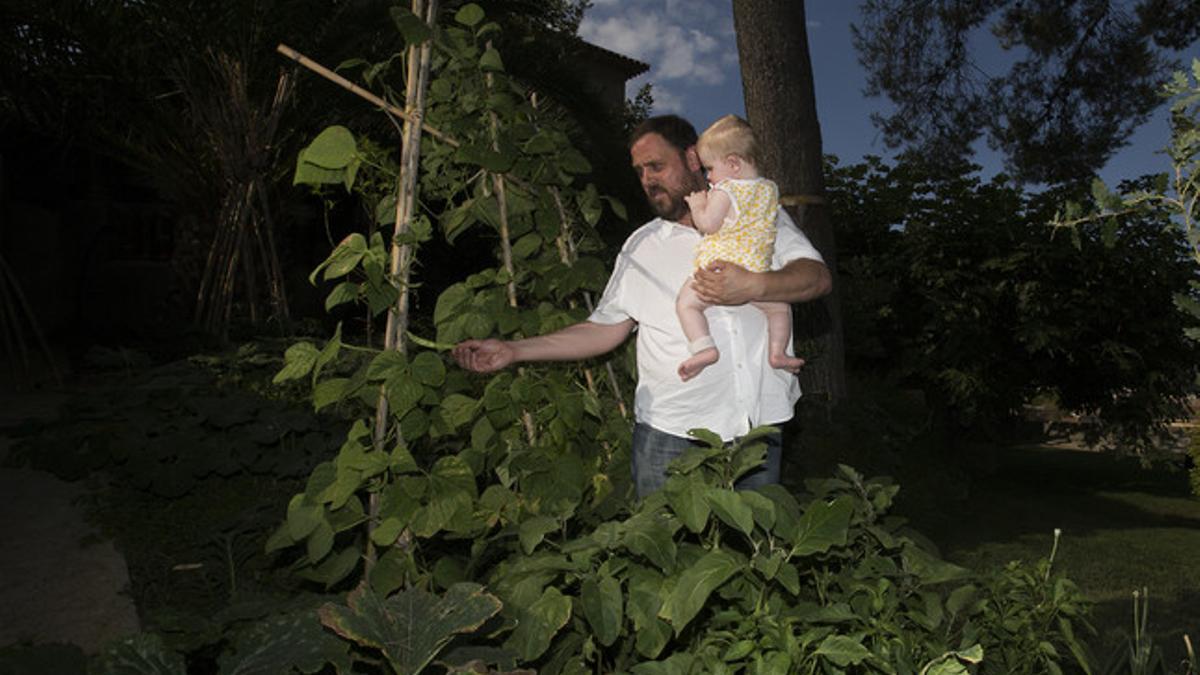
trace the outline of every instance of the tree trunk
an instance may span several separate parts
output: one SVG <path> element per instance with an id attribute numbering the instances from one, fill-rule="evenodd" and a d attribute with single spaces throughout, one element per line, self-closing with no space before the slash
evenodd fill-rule
<path id="1" fill-rule="evenodd" d="M 846 395 L 843 337 L 833 228 L 824 196 L 821 135 L 816 110 L 811 63 L 807 40 L 804 2 L 796 0 L 733 0 L 733 11 L 747 116 L 759 140 L 762 174 L 778 183 L 783 202 L 800 203 L 788 206 L 790 214 L 821 253 L 834 277 L 833 293 L 821 300 L 794 307 L 797 316 L 795 337 L 799 355 L 810 360 L 800 376 L 805 395 L 837 402 Z M 813 352 L 804 353 L 804 341 L 816 342 Z"/>

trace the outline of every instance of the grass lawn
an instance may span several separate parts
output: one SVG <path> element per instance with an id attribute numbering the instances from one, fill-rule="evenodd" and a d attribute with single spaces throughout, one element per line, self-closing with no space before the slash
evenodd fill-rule
<path id="1" fill-rule="evenodd" d="M 1133 459 L 1119 459 L 1102 453 L 1045 447 L 1017 448 L 1001 453 L 996 474 L 973 482 L 968 500 L 952 512 L 930 513 L 914 518 L 915 527 L 941 545 L 943 555 L 952 561 L 980 571 L 1001 567 L 1010 560 L 1034 561 L 1050 553 L 1055 527 L 1063 530 L 1055 568 L 1073 580 L 1095 604 L 1092 622 L 1098 633 L 1089 641 L 1102 662 L 1133 633 L 1132 592 L 1145 586 L 1149 592 L 1149 633 L 1162 649 L 1168 666 L 1175 673 L 1184 654 L 1183 634 L 1190 634 L 1193 644 L 1200 646 L 1200 499 L 1190 495 L 1186 472 L 1164 468 L 1144 469 Z"/>

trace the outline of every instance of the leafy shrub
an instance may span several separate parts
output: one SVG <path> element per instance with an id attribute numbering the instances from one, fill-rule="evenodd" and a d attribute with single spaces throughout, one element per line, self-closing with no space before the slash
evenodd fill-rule
<path id="1" fill-rule="evenodd" d="M 1024 404 L 1038 394 L 1053 397 L 1062 409 L 1099 420 L 1089 431 L 1092 442 L 1106 435 L 1127 447 L 1148 448 L 1167 422 L 1179 417 L 1196 378 L 1200 352 L 1183 334 L 1192 321 L 1174 299 L 1197 279 L 1197 268 L 1187 262 L 1185 238 L 1169 226 L 1169 211 L 1157 208 L 1123 216 L 1120 228 L 1101 221 L 1081 223 L 1071 232 L 1046 227 L 1050 211 L 1045 205 L 1063 195 L 1028 196 L 999 177 L 989 183 L 907 158 L 890 167 L 877 159 L 846 168 L 831 167 L 829 183 L 836 219 L 847 227 L 839 239 L 849 365 L 854 368 L 922 391 L 947 427 L 978 435 L 1002 437 Z"/>

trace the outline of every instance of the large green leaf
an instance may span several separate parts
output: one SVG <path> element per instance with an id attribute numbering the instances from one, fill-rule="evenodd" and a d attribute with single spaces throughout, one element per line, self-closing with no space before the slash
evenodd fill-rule
<path id="1" fill-rule="evenodd" d="M 842 546 L 846 544 L 850 521 L 854 507 L 852 498 L 843 496 L 830 503 L 816 501 L 809 505 L 799 520 L 793 548 L 793 555 L 800 556 L 826 552 L 833 546 Z"/>
<path id="2" fill-rule="evenodd" d="M 620 582 L 610 576 L 602 576 L 598 580 L 591 578 L 584 581 L 581 587 L 581 602 L 585 616 L 599 642 L 606 647 L 612 645 L 620 634 L 623 617 L 623 597 Z"/>
<path id="3" fill-rule="evenodd" d="M 814 654 L 824 657 L 836 665 L 843 668 L 861 663 L 872 654 L 861 642 L 861 639 L 855 639 L 847 636 L 835 635 L 830 635 L 822 641 Z"/>
<path id="4" fill-rule="evenodd" d="M 353 134 L 346 127 L 335 125 L 325 129 L 311 142 L 309 146 L 301 151 L 299 158 L 300 163 L 308 163 L 324 169 L 344 169 L 352 163 L 357 155 L 357 145 Z"/>
<path id="5" fill-rule="evenodd" d="M 709 488 L 705 497 L 713 513 L 717 515 L 719 519 L 728 525 L 748 535 L 753 531 L 755 522 L 753 509 L 741 498 L 740 493 L 728 489 L 716 488 Z"/>
<path id="6" fill-rule="evenodd" d="M 329 664 L 333 664 L 338 672 L 350 672 L 349 644 L 323 628 L 314 610 L 307 610 L 265 619 L 238 634 L 234 641 L 232 650 L 225 651 L 218 660 L 220 675 L 269 675 L 296 670 L 308 674 L 320 672 Z"/>
<path id="7" fill-rule="evenodd" d="M 517 652 L 524 661 L 533 661 L 542 655 L 549 646 L 552 639 L 571 617 L 571 598 L 562 595 L 556 588 L 546 588 L 538 599 L 527 608 L 515 608 L 519 615 L 519 623 L 506 643 L 506 647 Z"/>
<path id="8" fill-rule="evenodd" d="M 366 373 L 367 380 L 375 381 L 386 380 L 395 377 L 407 375 L 409 371 L 408 359 L 404 353 L 393 350 L 387 350 L 377 354 L 368 365 Z"/>
<path id="9" fill-rule="evenodd" d="M 664 571 L 669 572 L 675 568 L 676 548 L 672 530 L 660 520 L 650 515 L 642 515 L 630 519 L 626 524 L 623 540 L 624 545 L 632 552 L 645 557 Z"/>
<path id="10" fill-rule="evenodd" d="M 403 38 L 406 44 L 413 45 L 418 44 L 429 38 L 432 34 L 430 27 L 410 10 L 401 6 L 393 6 L 390 10 L 392 19 Z"/>
<path id="11" fill-rule="evenodd" d="M 543 540 L 545 535 L 560 528 L 558 520 L 547 516 L 536 516 L 524 520 L 520 524 L 518 533 L 522 549 L 526 555 L 532 554 L 536 548 Z"/>
<path id="12" fill-rule="evenodd" d="M 285 353 L 285 366 L 274 376 L 272 383 L 278 384 L 288 380 L 296 379 L 307 376 L 312 370 L 320 353 L 314 345 L 308 342 L 300 342 L 289 347 Z"/>
<path id="13" fill-rule="evenodd" d="M 657 658 L 671 638 L 671 626 L 657 616 L 662 604 L 664 581 L 663 576 L 645 571 L 639 571 L 630 575 L 628 583 L 628 598 L 626 611 L 636 630 L 636 648 L 639 654 L 647 658 Z"/>
<path id="14" fill-rule="evenodd" d="M 317 383 L 313 390 L 312 397 L 313 409 L 317 411 L 345 399 L 348 393 L 347 386 L 351 382 L 348 378 L 330 378 Z"/>
<path id="15" fill-rule="evenodd" d="M 407 375 L 401 375 L 387 379 L 385 385 L 391 414 L 398 417 L 407 413 L 424 397 L 425 389 L 419 382 Z"/>
<path id="16" fill-rule="evenodd" d="M 453 431 L 470 422 L 475 416 L 479 408 L 479 401 L 467 396 L 455 393 L 447 396 L 442 400 L 439 408 L 446 422 Z"/>
<path id="17" fill-rule="evenodd" d="M 431 537 L 443 529 L 447 529 L 457 513 L 462 509 L 471 509 L 473 504 L 472 495 L 462 490 L 436 491 L 429 502 L 415 513 L 410 524 L 415 534 L 420 537 Z"/>
<path id="18" fill-rule="evenodd" d="M 473 295 L 465 284 L 453 284 L 439 295 L 434 312 L 434 320 L 436 324 L 440 324 L 457 316 L 463 307 L 468 305 Z"/>
<path id="19" fill-rule="evenodd" d="M 452 586 L 443 597 L 439 597 L 418 588 L 410 588 L 384 600 L 366 586 L 361 586 L 349 595 L 346 606 L 327 604 L 319 610 L 322 623 L 343 637 L 360 645 L 381 650 L 393 668 L 399 673 L 416 674 L 425 668 L 455 635 L 474 631 L 500 610 L 501 602 L 475 584 L 463 583 Z"/>
<path id="20" fill-rule="evenodd" d="M 322 264 L 324 268 L 324 279 L 328 280 L 344 276 L 356 267 L 367 253 L 368 249 L 366 239 L 360 233 L 352 233 L 342 240 L 327 259 Z"/>
<path id="21" fill-rule="evenodd" d="M 323 519 L 322 507 L 307 500 L 304 494 L 297 494 L 292 497 L 287 509 L 287 524 L 288 532 L 294 542 L 307 537 Z"/>
<path id="22" fill-rule="evenodd" d="M 683 475 L 674 475 L 669 477 L 664 487 L 664 493 L 669 504 L 684 525 L 693 532 L 698 533 L 703 530 L 707 523 L 710 512 L 710 508 L 706 497 L 709 487 L 700 476 L 694 473 Z"/>
<path id="23" fill-rule="evenodd" d="M 659 611 L 659 616 L 672 624 L 676 635 L 680 634 L 687 625 L 704 606 L 710 594 L 736 573 L 742 565 L 742 560 L 727 552 L 719 549 L 707 553 L 681 574 L 674 589 Z"/>
<path id="24" fill-rule="evenodd" d="M 502 71 L 504 68 L 500 53 L 496 50 L 489 47 L 484 53 L 480 59 L 479 64 L 481 68 L 486 71 Z"/>
<path id="25" fill-rule="evenodd" d="M 483 9 L 478 5 L 474 3 L 469 3 L 458 10 L 455 15 L 455 21 L 463 25 L 470 27 L 474 27 L 482 21 L 485 15 Z"/>
<path id="26" fill-rule="evenodd" d="M 439 386 L 443 383 L 446 373 L 445 364 L 436 353 L 425 351 L 416 355 L 411 362 L 411 372 L 415 379 L 425 385 L 432 386 Z"/>
<path id="27" fill-rule="evenodd" d="M 309 535 L 306 544 L 306 549 L 308 560 L 313 563 L 321 561 L 332 549 L 334 541 L 334 530 L 323 514 L 316 526 Z"/>
<path id="28" fill-rule="evenodd" d="M 756 491 L 750 490 L 745 490 L 738 493 L 741 499 L 752 510 L 754 521 L 765 530 L 771 531 L 776 521 L 776 505 L 772 500 Z"/>

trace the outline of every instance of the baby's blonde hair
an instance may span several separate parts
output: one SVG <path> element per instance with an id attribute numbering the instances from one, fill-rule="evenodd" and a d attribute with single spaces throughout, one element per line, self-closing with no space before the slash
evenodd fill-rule
<path id="1" fill-rule="evenodd" d="M 743 119 L 731 113 L 718 119 L 701 134 L 697 142 L 697 151 L 702 155 L 723 157 L 734 155 L 757 167 L 759 163 L 757 142 L 751 126 Z"/>

